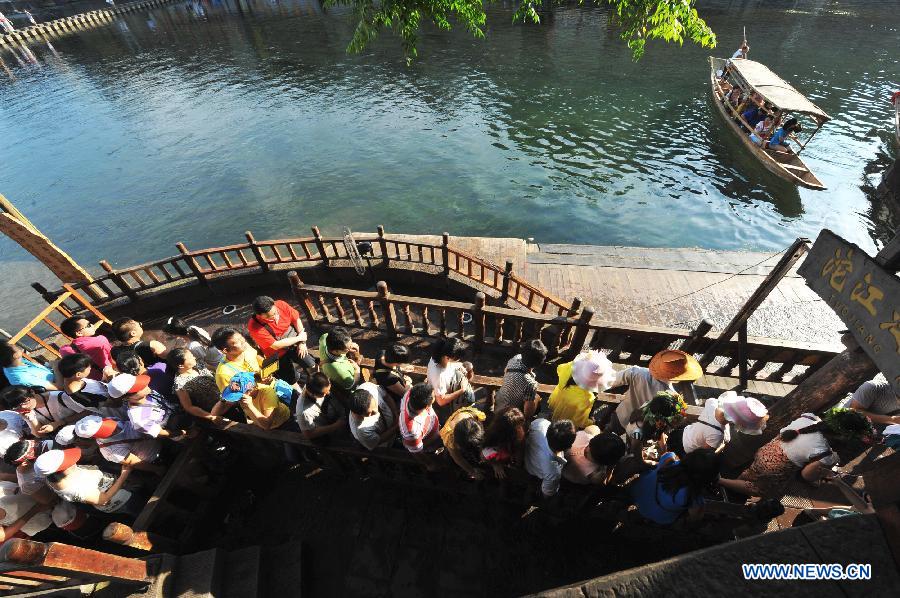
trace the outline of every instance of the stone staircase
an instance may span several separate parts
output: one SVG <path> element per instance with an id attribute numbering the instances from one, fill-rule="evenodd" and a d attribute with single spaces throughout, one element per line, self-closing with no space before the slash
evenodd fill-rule
<path id="1" fill-rule="evenodd" d="M 150 585 L 139 589 L 115 583 L 110 584 L 93 592 L 94 598 L 298 598 L 302 596 L 301 559 L 301 542 L 290 542 L 276 546 L 249 546 L 230 551 L 219 548 L 214 548 L 190 554 L 177 556 L 166 554 L 147 558 L 158 562 L 158 572 Z"/>

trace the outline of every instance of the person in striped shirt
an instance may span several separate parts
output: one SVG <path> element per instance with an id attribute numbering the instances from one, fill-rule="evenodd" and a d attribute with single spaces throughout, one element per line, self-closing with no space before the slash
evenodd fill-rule
<path id="1" fill-rule="evenodd" d="M 429 383 L 420 383 L 412 386 L 402 398 L 399 417 L 399 429 L 404 447 L 411 453 L 426 462 L 426 467 L 431 469 L 434 464 L 430 458 L 430 454 L 441 444 L 440 429 L 438 418 L 433 408 L 434 398 L 434 389 Z"/>

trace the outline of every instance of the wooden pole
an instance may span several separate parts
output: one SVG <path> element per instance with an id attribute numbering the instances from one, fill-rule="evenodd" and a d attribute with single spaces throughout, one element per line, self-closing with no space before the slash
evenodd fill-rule
<path id="1" fill-rule="evenodd" d="M 449 241 L 450 237 L 448 232 L 444 232 L 442 235 L 442 255 L 444 271 L 444 276 L 449 276 L 450 272 L 449 251 Z"/>
<path id="2" fill-rule="evenodd" d="M 209 283 L 198 262 L 190 253 L 186 247 L 182 242 L 177 242 L 176 247 L 185 259 L 190 269 L 194 275 L 203 285 L 208 287 Z"/>
<path id="3" fill-rule="evenodd" d="M 89 283 L 94 280 L 87 271 L 70 256 L 56 245 L 48 238 L 4 196 L 0 193 L 0 231 L 8 236 L 35 257 L 63 282 L 76 283 Z"/>
<path id="4" fill-rule="evenodd" d="M 246 231 L 245 236 L 250 246 L 250 248 L 263 272 L 270 272 L 270 266 L 266 260 L 261 248 L 257 243 L 251 231 Z"/>
<path id="5" fill-rule="evenodd" d="M 329 267 L 329 261 L 326 255 L 325 248 L 318 226 L 313 226 L 311 229 L 314 236 L 315 243 L 321 259 L 323 267 Z"/>
<path id="6" fill-rule="evenodd" d="M 310 325 L 317 324 L 319 319 L 318 312 L 306 292 L 304 284 L 297 273 L 292 271 L 288 273 L 289 282 L 296 300 L 303 310 Z"/>
<path id="7" fill-rule="evenodd" d="M 136 292 L 129 286 L 120 273 L 116 272 L 112 266 L 105 260 L 100 260 L 99 264 L 110 276 L 115 285 L 122 291 L 123 291 L 130 301 L 136 301 L 137 297 Z"/>
<path id="8" fill-rule="evenodd" d="M 794 242 L 782 256 L 778 263 L 769 273 L 763 281 L 743 306 L 699 360 L 700 364 L 705 367 L 711 363 L 716 356 L 716 351 L 723 344 L 731 340 L 753 313 L 763 302 L 770 293 L 784 277 L 798 260 L 807 252 L 811 242 L 805 238 L 798 238 Z"/>
<path id="9" fill-rule="evenodd" d="M 573 338 L 569 348 L 566 353 L 568 357 L 574 357 L 582 350 L 586 342 L 590 322 L 595 313 L 592 307 L 586 305 L 580 315 L 576 324 Z"/>
<path id="10" fill-rule="evenodd" d="M 387 250 L 387 246 L 385 236 L 385 231 L 384 226 L 380 225 L 377 227 L 378 241 L 382 258 L 382 266 L 387 268 L 389 264 L 389 259 Z"/>
<path id="11" fill-rule="evenodd" d="M 503 275 L 501 291 L 500 304 L 503 305 L 507 301 L 509 293 L 510 278 L 512 274 L 513 264 L 512 260 L 507 260 L 505 264 L 505 269 Z"/>
<path id="12" fill-rule="evenodd" d="M 390 299 L 390 293 L 386 281 L 379 281 L 376 286 L 379 297 L 384 309 L 385 322 L 389 336 L 397 337 L 397 326 L 395 309 Z"/>
<path id="13" fill-rule="evenodd" d="M 485 319 L 484 308 L 486 300 L 486 295 L 482 292 L 477 292 L 475 299 L 476 299 L 473 312 L 473 321 L 475 328 L 475 352 L 480 353 L 484 344 L 486 320 Z"/>

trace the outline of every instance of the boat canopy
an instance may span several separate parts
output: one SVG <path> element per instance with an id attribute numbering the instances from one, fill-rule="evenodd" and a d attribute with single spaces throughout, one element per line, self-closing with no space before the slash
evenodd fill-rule
<path id="1" fill-rule="evenodd" d="M 821 124 L 831 119 L 827 114 L 772 71 L 768 67 L 761 63 L 745 59 L 730 60 L 731 67 L 745 82 L 768 101 L 784 111 L 809 114 Z"/>

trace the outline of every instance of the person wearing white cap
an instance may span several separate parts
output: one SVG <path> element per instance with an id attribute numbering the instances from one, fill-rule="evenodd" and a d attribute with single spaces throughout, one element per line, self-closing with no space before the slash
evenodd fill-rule
<path id="1" fill-rule="evenodd" d="M 75 424 L 70 424 L 60 429 L 55 436 L 54 441 L 56 448 L 68 448 L 77 447 L 82 450 L 81 462 L 93 462 L 99 453 L 97 443 L 92 439 L 85 439 L 78 436 L 75 431 Z"/>
<path id="2" fill-rule="evenodd" d="M 28 536 L 32 536 L 48 528 L 51 524 L 49 512 L 51 505 L 43 504 L 24 494 L 14 494 L 0 497 L 0 544 L 11 538 L 20 531 Z"/>
<path id="3" fill-rule="evenodd" d="M 697 421 L 673 432 L 668 439 L 667 447 L 681 457 L 703 447 L 717 450 L 725 441 L 724 428 L 731 423 L 737 431 L 745 434 L 758 435 L 764 430 L 768 417 L 767 408 L 756 398 L 739 396 L 735 391 L 726 391 L 717 398 L 708 398 L 704 404 L 703 410 Z M 680 446 L 678 439 L 679 433 L 681 437 Z"/>
<path id="4" fill-rule="evenodd" d="M 571 420 L 578 429 L 583 429 L 593 423 L 590 416 L 596 397 L 595 393 L 603 391 L 610 387 L 615 377 L 615 373 L 610 362 L 606 356 L 598 351 L 592 350 L 580 354 L 571 362 L 561 364 L 557 367 L 558 383 L 549 398 L 548 405 L 551 411 L 551 421 Z"/>
<path id="5" fill-rule="evenodd" d="M 44 475 L 50 488 L 61 498 L 71 502 L 92 505 L 99 510 L 108 513 L 126 513 L 137 514 L 144 502 L 124 486 L 132 470 L 128 464 L 123 462 L 120 475 L 116 478 L 110 474 L 91 466 L 77 465 L 82 452 L 77 447 L 63 450 L 55 449 L 42 454 L 35 462 L 35 468 L 38 473 Z"/>
<path id="6" fill-rule="evenodd" d="M 101 455 L 109 462 L 123 464 L 162 475 L 164 471 L 160 466 L 153 464 L 159 457 L 161 447 L 158 440 L 148 437 L 133 427 L 130 423 L 93 415 L 82 418 L 75 425 L 75 434 L 79 437 L 85 439 L 95 439 Z"/>
<path id="7" fill-rule="evenodd" d="M 135 430 L 154 438 L 161 437 L 176 439 L 185 435 L 187 431 L 177 426 L 185 417 L 179 406 L 168 401 L 159 393 L 150 387 L 150 377 L 146 375 L 119 374 L 109 382 L 108 387 L 111 397 L 124 399 L 128 404 L 128 418 Z"/>
<path id="8" fill-rule="evenodd" d="M 53 508 L 50 515 L 53 525 L 80 539 L 88 539 L 95 538 L 100 535 L 107 524 L 102 518 L 90 515 L 84 507 L 80 507 L 66 500 L 59 500 Z"/>
<path id="9" fill-rule="evenodd" d="M 35 500 L 42 503 L 49 503 L 53 502 L 53 496 L 47 487 L 44 478 L 34 469 L 34 463 L 37 457 L 53 448 L 53 441 L 47 440 L 24 439 L 10 446 L 4 456 L 4 461 L 8 464 L 16 467 L 15 473 L 17 482 L 21 493 L 30 496 Z"/>

